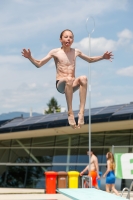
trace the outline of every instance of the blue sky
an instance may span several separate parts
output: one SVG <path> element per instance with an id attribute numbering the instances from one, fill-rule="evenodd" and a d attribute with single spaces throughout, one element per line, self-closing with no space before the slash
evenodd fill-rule
<path id="1" fill-rule="evenodd" d="M 53 59 L 50 61 L 40 69 L 38 69 L 33 65 L 28 60 L 21 56 L 21 52 L 23 48 L 30 48 L 33 57 L 37 59 L 43 58 L 51 49 L 60 47 L 59 34 L 65 29 L 71 29 L 74 34 L 74 39 L 73 48 L 78 48 L 88 55 L 89 44 L 88 39 L 88 34 L 86 30 L 86 19 L 91 15 L 95 21 L 95 29 L 91 36 L 91 56 L 101 55 L 106 51 L 113 51 L 114 57 L 113 62 L 104 60 L 91 64 L 91 86 L 92 90 L 91 95 L 91 106 L 96 107 L 127 103 L 133 102 L 133 25 L 132 21 L 133 17 L 133 0 L 81 0 L 69 0 L 65 1 L 61 0 L 12 0 L 6 1 L 1 1 L 0 12 L 0 97 L 0 114 L 15 111 L 20 111 L 29 112 L 31 107 L 34 112 L 42 113 L 47 107 L 47 104 L 51 97 L 55 97 L 60 105 L 66 108 L 66 103 L 65 96 L 57 92 L 55 85 L 55 75 L 56 71 Z M 76 76 L 84 75 L 88 75 L 89 64 L 81 59 L 77 58 L 76 65 Z M 76 110 L 79 108 L 79 95 L 77 91 L 73 98 L 73 109 Z M 88 108 L 89 97 L 87 96 L 86 108 Z"/>

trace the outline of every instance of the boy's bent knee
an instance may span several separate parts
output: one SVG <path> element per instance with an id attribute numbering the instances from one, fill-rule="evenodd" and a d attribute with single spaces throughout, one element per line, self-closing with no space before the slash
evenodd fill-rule
<path id="1" fill-rule="evenodd" d="M 86 84 L 87 82 L 87 77 L 85 76 L 81 76 L 80 79 L 80 81 L 82 84 Z"/>
<path id="2" fill-rule="evenodd" d="M 69 77 L 67 77 L 66 82 L 67 85 L 71 85 L 72 87 L 74 79 L 75 78 Z"/>

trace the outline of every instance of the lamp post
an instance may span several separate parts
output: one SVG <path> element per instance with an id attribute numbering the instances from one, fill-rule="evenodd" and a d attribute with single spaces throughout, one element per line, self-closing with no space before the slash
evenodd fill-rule
<path id="1" fill-rule="evenodd" d="M 89 172 L 90 170 L 90 160 L 91 144 L 91 63 L 89 63 L 89 77 L 88 81 L 89 89 Z M 89 58 L 91 54 L 91 35 L 94 31 L 95 27 L 95 22 L 93 17 L 91 16 L 89 16 L 86 20 L 86 29 L 88 34 L 89 40 Z"/>

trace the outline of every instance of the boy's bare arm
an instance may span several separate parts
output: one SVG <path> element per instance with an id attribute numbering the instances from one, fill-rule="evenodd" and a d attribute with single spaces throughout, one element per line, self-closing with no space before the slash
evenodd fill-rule
<path id="1" fill-rule="evenodd" d="M 98 160 L 96 156 L 94 159 L 94 162 L 97 173 L 98 178 L 99 176 L 99 171 Z"/>
<path id="2" fill-rule="evenodd" d="M 23 55 L 24 57 L 29 59 L 32 63 L 33 64 L 38 68 L 39 68 L 48 62 L 53 56 L 53 51 L 55 50 L 50 51 L 47 55 L 48 56 L 46 56 L 42 59 L 41 60 L 37 60 L 31 56 L 31 54 L 30 49 L 26 50 L 27 49 L 23 49 L 22 53 L 22 57 Z"/>
<path id="3" fill-rule="evenodd" d="M 87 165 L 84 170 L 79 174 L 82 175 L 88 170 L 88 165 Z"/>
<path id="4" fill-rule="evenodd" d="M 112 52 L 107 52 L 109 51 L 106 52 L 101 56 L 90 57 L 82 53 L 81 51 L 77 50 L 77 56 L 78 56 L 84 60 L 90 63 L 99 61 L 104 59 L 108 59 L 108 60 L 112 61 L 113 57 L 113 56 Z"/>

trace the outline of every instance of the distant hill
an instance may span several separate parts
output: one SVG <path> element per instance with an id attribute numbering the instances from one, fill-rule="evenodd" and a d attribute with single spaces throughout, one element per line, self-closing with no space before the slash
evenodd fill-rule
<path id="1" fill-rule="evenodd" d="M 17 112 L 12 112 L 0 114 L 0 122 L 1 120 L 5 120 L 12 119 L 17 117 L 21 117 L 25 118 L 30 117 L 30 113 L 28 113 L 19 111 Z M 43 115 L 41 114 L 34 112 L 33 111 L 32 116 L 38 116 Z"/>

